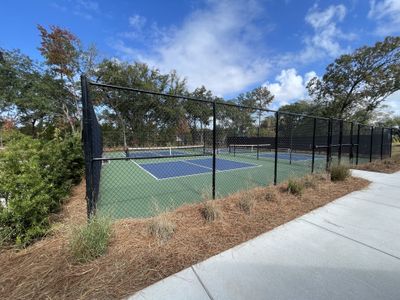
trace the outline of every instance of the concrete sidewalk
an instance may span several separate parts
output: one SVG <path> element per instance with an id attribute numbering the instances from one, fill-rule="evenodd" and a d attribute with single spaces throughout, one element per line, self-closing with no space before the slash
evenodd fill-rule
<path id="1" fill-rule="evenodd" d="M 352 193 L 264 234 L 169 277 L 141 291 L 129 298 L 133 300 L 144 299 L 228 299 L 351 299 L 400 299 L 400 172 L 391 175 L 354 170 L 353 175 L 365 178 L 373 182 L 367 189 Z"/>

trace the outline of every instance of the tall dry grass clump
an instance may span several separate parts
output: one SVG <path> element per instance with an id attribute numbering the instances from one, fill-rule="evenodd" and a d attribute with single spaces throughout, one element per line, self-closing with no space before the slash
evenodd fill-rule
<path id="1" fill-rule="evenodd" d="M 221 211 L 219 207 L 217 206 L 213 200 L 209 200 L 204 202 L 201 208 L 201 213 L 204 219 L 208 222 L 212 222 L 220 218 L 221 216 Z"/>
<path id="2" fill-rule="evenodd" d="M 110 218 L 99 216 L 94 216 L 85 224 L 74 227 L 71 234 L 69 242 L 69 249 L 72 256 L 76 262 L 85 263 L 93 260 L 105 254 L 112 234 L 112 222 Z"/>
<path id="3" fill-rule="evenodd" d="M 305 188 L 305 186 L 303 180 L 290 178 L 288 181 L 287 187 L 287 191 L 292 194 L 297 196 L 301 196 Z"/>
<path id="4" fill-rule="evenodd" d="M 150 234 L 151 235 L 156 238 L 161 242 L 165 242 L 169 240 L 173 235 L 175 231 L 176 227 L 176 226 L 168 212 L 164 212 L 150 219 L 148 226 L 148 230 Z"/>
<path id="5" fill-rule="evenodd" d="M 346 165 L 335 165 L 330 168 L 331 180 L 335 182 L 338 181 L 343 181 L 347 179 L 351 175 L 349 167 Z"/>
<path id="6" fill-rule="evenodd" d="M 244 212 L 249 215 L 252 211 L 255 205 L 256 199 L 256 197 L 254 193 L 250 191 L 247 191 L 242 193 L 238 203 L 239 208 Z"/>

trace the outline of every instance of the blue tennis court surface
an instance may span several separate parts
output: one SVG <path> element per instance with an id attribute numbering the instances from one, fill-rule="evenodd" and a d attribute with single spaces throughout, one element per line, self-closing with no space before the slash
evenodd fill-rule
<path id="1" fill-rule="evenodd" d="M 146 171 L 153 177 L 156 179 L 163 179 L 194 175 L 212 172 L 212 158 L 207 158 L 205 159 L 198 159 L 163 162 L 149 163 L 143 163 L 138 165 Z M 258 167 L 258 165 L 253 164 L 222 159 L 216 159 L 216 170 L 217 172 L 241 169 L 247 168 Z"/>

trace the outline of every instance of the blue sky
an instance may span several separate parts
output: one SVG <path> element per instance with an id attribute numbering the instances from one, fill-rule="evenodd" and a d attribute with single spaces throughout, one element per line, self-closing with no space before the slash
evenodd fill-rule
<path id="1" fill-rule="evenodd" d="M 229 98 L 260 85 L 266 85 L 276 96 L 274 108 L 307 96 L 305 86 L 310 77 L 323 75 L 325 67 L 340 55 L 364 45 L 371 45 L 389 35 L 398 35 L 400 31 L 400 0 L 350 0 L 346 1 L 286 0 L 208 0 L 166 1 L 138 0 L 134 1 L 66 0 L 11 1 L 4 0 L 0 16 L 0 47 L 8 49 L 18 48 L 37 60 L 41 59 L 37 48 L 41 42 L 35 25 L 58 25 L 68 29 L 78 36 L 85 46 L 94 43 L 98 48 L 100 57 L 115 58 L 128 61 L 143 61 L 165 72 L 176 69 L 179 75 L 187 78 L 189 89 L 204 85 L 216 94 Z M 396 113 L 400 113 L 400 92 L 388 98 L 387 103 Z"/>

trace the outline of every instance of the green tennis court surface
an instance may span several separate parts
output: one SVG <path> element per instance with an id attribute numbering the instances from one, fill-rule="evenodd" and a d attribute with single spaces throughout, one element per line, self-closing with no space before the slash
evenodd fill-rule
<path id="1" fill-rule="evenodd" d="M 114 218 L 147 217 L 155 214 L 157 210 L 163 210 L 177 207 L 186 203 L 194 203 L 210 197 L 212 190 L 212 160 L 210 156 L 200 157 L 187 157 L 123 160 L 107 161 L 102 167 L 99 196 L 97 207 L 99 213 L 109 215 Z M 217 156 L 216 171 L 216 193 L 219 198 L 238 191 L 259 186 L 265 186 L 273 183 L 274 173 L 274 155 L 269 154 L 257 159 L 254 153 L 233 154 L 221 151 Z M 304 154 L 292 154 L 293 159 L 290 164 L 286 153 L 278 153 L 278 181 L 283 181 L 291 177 L 301 176 L 310 173 L 311 167 L 311 156 Z M 316 156 L 315 165 L 316 171 L 325 169 L 325 159 L 320 156 Z M 125 157 L 124 152 L 105 153 L 105 157 Z"/>

